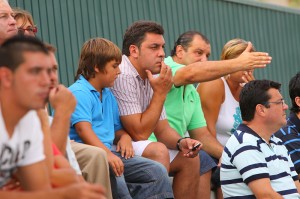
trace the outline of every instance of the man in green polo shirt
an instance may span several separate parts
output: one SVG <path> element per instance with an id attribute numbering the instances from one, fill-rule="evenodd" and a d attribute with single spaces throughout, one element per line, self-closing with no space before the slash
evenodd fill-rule
<path id="1" fill-rule="evenodd" d="M 206 121 L 201 106 L 200 98 L 193 84 L 189 84 L 177 87 L 173 85 L 172 89 L 169 91 L 164 105 L 165 107 L 169 124 L 183 137 L 189 136 L 202 142 L 203 146 L 200 152 L 200 176 L 199 195 L 203 198 L 210 198 L 210 189 L 211 169 L 216 167 L 216 163 L 209 155 L 219 159 L 221 156 L 223 148 L 221 144 L 211 135 L 207 128 Z M 177 70 L 187 65 L 197 62 L 207 61 L 211 51 L 210 44 L 207 38 L 199 32 L 193 31 L 189 31 L 182 34 L 178 39 L 171 53 L 171 55 L 164 60 L 165 64 L 171 67 L 173 76 L 175 78 Z M 152 141 L 157 141 L 153 133 L 149 139 Z"/>

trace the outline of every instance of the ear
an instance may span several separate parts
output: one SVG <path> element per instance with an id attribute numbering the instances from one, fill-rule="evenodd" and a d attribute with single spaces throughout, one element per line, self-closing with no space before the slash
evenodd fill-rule
<path id="1" fill-rule="evenodd" d="M 94 66 L 94 71 L 97 73 L 101 72 L 100 71 L 98 67 L 96 66 Z"/>
<path id="2" fill-rule="evenodd" d="M 0 82 L 2 86 L 9 87 L 11 84 L 13 77 L 13 72 L 9 69 L 6 67 L 0 67 Z"/>
<path id="3" fill-rule="evenodd" d="M 298 95 L 295 99 L 295 103 L 296 103 L 299 108 L 300 106 L 300 97 Z"/>
<path id="4" fill-rule="evenodd" d="M 183 57 L 183 54 L 185 50 L 184 49 L 182 45 L 177 45 L 176 48 L 176 56 L 180 59 L 184 58 Z"/>
<path id="5" fill-rule="evenodd" d="M 258 114 L 260 116 L 264 117 L 266 113 L 266 107 L 265 106 L 261 104 L 257 104 L 256 107 L 256 114 Z"/>
<path id="6" fill-rule="evenodd" d="M 135 45 L 130 45 L 129 49 L 130 55 L 131 57 L 136 58 L 139 56 L 139 48 Z"/>

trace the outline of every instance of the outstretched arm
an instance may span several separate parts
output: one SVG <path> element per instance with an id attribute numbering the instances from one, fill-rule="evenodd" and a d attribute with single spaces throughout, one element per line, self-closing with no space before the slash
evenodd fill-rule
<path id="1" fill-rule="evenodd" d="M 253 45 L 249 42 L 248 46 L 242 54 L 238 57 L 234 59 L 219 61 L 215 61 L 197 62 L 186 66 L 179 69 L 175 74 L 173 78 L 173 82 L 175 86 L 179 86 L 184 85 L 201 82 L 209 81 L 224 76 L 224 75 L 239 71 L 244 71 L 251 70 L 257 68 L 263 68 L 271 62 L 271 58 L 268 53 L 262 52 L 250 52 Z"/>

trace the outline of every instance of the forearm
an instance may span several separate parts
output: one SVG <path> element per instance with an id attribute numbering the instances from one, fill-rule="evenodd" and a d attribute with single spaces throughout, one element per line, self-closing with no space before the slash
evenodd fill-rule
<path id="1" fill-rule="evenodd" d="M 104 149 L 107 153 L 111 152 L 110 149 L 105 146 L 97 136 L 92 129 L 80 129 L 76 128 L 76 130 L 78 133 L 80 137 L 83 141 L 86 144 L 90 145 Z"/>
<path id="2" fill-rule="evenodd" d="M 163 143 L 165 144 L 167 148 L 177 150 L 177 146 L 176 148 L 177 142 L 181 137 L 174 129 L 170 127 L 167 120 L 161 120 L 163 121 L 159 121 L 159 123 L 155 129 L 154 132 L 156 137 L 158 141 Z"/>
<path id="3" fill-rule="evenodd" d="M 42 198 L 45 199 L 49 199 L 58 198 L 56 194 L 50 191 L 46 192 L 40 192 L 42 191 L 36 192 L 24 192 L 6 191 L 0 191 L 0 198 L 11 199 L 21 199 L 19 198 L 26 199 L 38 199 Z M 58 197 L 62 199 L 64 197 Z"/>
<path id="4" fill-rule="evenodd" d="M 53 168 L 53 161 L 54 163 L 53 155 L 52 146 L 50 129 L 49 126 L 47 127 L 42 127 L 42 130 L 44 134 L 44 138 L 43 142 L 44 146 L 45 162 L 50 176 Z"/>
<path id="5" fill-rule="evenodd" d="M 69 131 L 70 126 L 70 120 L 71 114 L 65 113 L 64 113 L 61 111 L 57 110 L 54 115 L 51 127 L 51 134 L 52 140 L 56 145 L 61 152 L 65 155 L 66 151 L 67 139 Z"/>
<path id="6" fill-rule="evenodd" d="M 212 136 L 208 130 L 198 133 L 190 133 L 191 138 L 198 140 L 203 143 L 203 145 L 202 149 L 208 153 L 210 155 L 216 158 L 216 159 L 220 159 L 222 155 L 223 150 L 223 146 L 220 144 L 216 138 Z"/>
<path id="7" fill-rule="evenodd" d="M 176 133 L 178 136 L 174 136 L 174 134 L 170 132 L 168 133 L 167 133 L 163 136 L 158 136 L 156 135 L 157 140 L 160 142 L 161 142 L 166 145 L 167 148 L 170 149 L 177 150 L 177 142 L 181 137 Z"/>
<path id="8" fill-rule="evenodd" d="M 135 125 L 138 126 L 133 134 L 134 135 L 130 134 L 134 139 L 135 140 L 145 140 L 149 138 L 149 137 L 156 127 L 157 123 L 158 122 L 163 109 L 163 105 L 166 98 L 166 96 L 161 95 L 154 93 L 150 103 L 148 107 L 141 115 L 139 122 L 140 123 Z"/>
<path id="9" fill-rule="evenodd" d="M 124 136 L 129 136 L 130 137 L 127 133 L 127 132 L 122 129 L 118 130 L 115 134 L 114 144 L 117 144 L 123 135 Z"/>
<path id="10" fill-rule="evenodd" d="M 228 74 L 241 70 L 241 68 L 235 58 L 230 60 L 218 61 L 194 62 L 196 63 L 194 63 L 181 68 L 176 72 L 174 77 L 173 78 L 173 82 L 175 86 L 179 86 L 196 83 L 202 82 L 209 81 L 219 78 L 227 74 Z"/>
<path id="11" fill-rule="evenodd" d="M 72 184 L 73 183 L 78 183 L 80 180 L 75 171 L 71 168 L 64 168 L 60 169 L 54 169 L 51 176 L 51 184 L 55 187 L 60 187 Z"/>

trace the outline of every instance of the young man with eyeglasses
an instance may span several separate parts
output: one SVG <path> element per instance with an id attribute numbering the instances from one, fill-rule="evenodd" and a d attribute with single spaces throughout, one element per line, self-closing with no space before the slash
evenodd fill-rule
<path id="1" fill-rule="evenodd" d="M 289 83 L 289 93 L 292 104 L 292 106 L 290 109 L 290 114 L 288 118 L 287 119 L 287 124 L 278 131 L 275 134 L 275 136 L 281 139 L 288 150 L 294 165 L 295 169 L 298 174 L 299 177 L 300 173 L 300 150 L 299 152 L 300 146 L 300 72 L 299 72 L 293 77 L 292 77 Z"/>
<path id="2" fill-rule="evenodd" d="M 297 174 L 293 164 L 285 146 L 283 145 L 281 140 L 274 136 L 273 133 L 286 124 L 286 116 L 285 112 L 288 108 L 283 99 L 279 91 L 281 85 L 279 83 L 267 80 L 254 80 L 245 85 L 240 94 L 240 101 L 239 101 L 243 122 L 230 138 L 226 144 L 221 158 L 222 162 L 221 167 L 221 187 L 225 198 L 300 198 L 299 194 L 300 188 Z"/>

